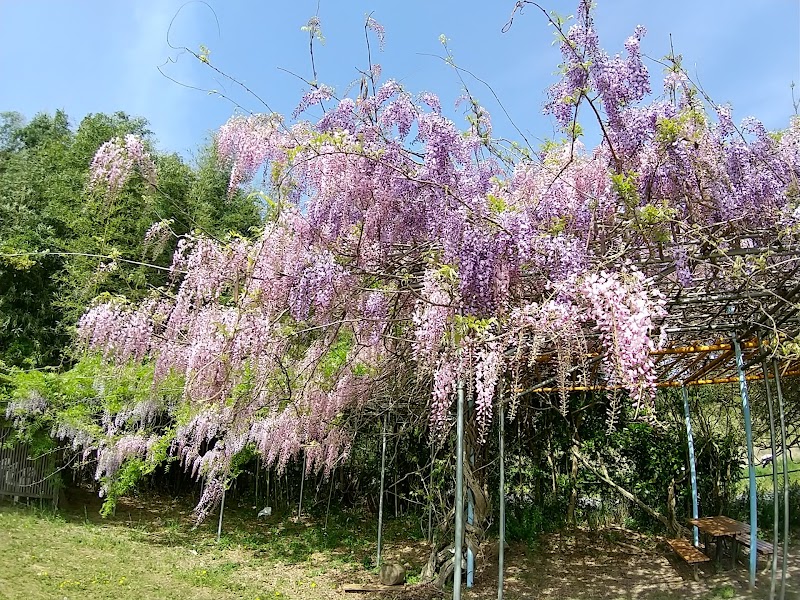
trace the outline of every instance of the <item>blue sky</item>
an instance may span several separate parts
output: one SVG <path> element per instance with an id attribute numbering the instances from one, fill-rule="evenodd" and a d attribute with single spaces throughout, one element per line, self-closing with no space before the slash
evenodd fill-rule
<path id="1" fill-rule="evenodd" d="M 16 110 L 30 117 L 38 112 L 64 109 L 75 123 L 87 113 L 123 111 L 149 119 L 161 149 L 188 155 L 234 113 L 231 103 L 217 96 L 179 85 L 157 71 L 160 64 L 169 76 L 189 86 L 224 91 L 249 110 L 266 111 L 258 101 L 189 56 L 167 46 L 167 31 L 173 44 L 198 49 L 201 43 L 210 49 L 212 62 L 253 89 L 275 112 L 291 113 L 306 85 L 279 67 L 311 79 L 307 34 L 299 29 L 317 9 L 317 0 L 296 0 L 288 2 L 210 0 L 206 3 L 165 0 L 110 1 L 0 0 L 0 111 Z M 373 61 L 382 64 L 384 77 L 399 79 L 411 92 L 432 91 L 449 107 L 461 93 L 461 84 L 452 69 L 434 55 L 444 55 L 438 37 L 445 33 L 457 62 L 491 84 L 515 122 L 534 142 L 553 135 L 553 124 L 541 114 L 546 88 L 555 80 L 559 54 L 543 15 L 532 6 L 516 19 L 509 33 L 500 32 L 514 8 L 513 0 L 455 1 L 319 0 L 319 12 L 326 41 L 314 49 L 319 79 L 343 93 L 366 64 L 363 23 L 366 12 L 386 27 L 386 50 L 378 53 L 373 44 Z M 800 2 L 793 0 L 598 0 L 596 21 L 606 50 L 616 54 L 637 23 L 648 27 L 642 50 L 657 59 L 669 52 L 670 36 L 687 69 L 716 101 L 732 103 L 736 120 L 752 115 L 761 118 L 770 130 L 785 127 L 793 111 L 790 84 L 795 81 L 800 99 Z M 518 138 L 484 86 L 466 77 L 471 92 L 491 110 L 497 134 Z M 575 1 L 542 0 L 545 6 L 567 16 L 574 11 Z M 656 86 L 660 86 L 661 66 L 649 62 Z"/>

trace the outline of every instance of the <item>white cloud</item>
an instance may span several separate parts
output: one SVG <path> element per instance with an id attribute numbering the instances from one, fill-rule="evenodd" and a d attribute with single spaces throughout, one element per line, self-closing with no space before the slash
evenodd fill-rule
<path id="1" fill-rule="evenodd" d="M 163 149 L 185 153 L 189 148 L 180 147 L 185 142 L 190 124 L 187 102 L 191 101 L 193 92 L 166 78 L 157 69 L 170 58 L 175 59 L 179 53 L 167 45 L 168 32 L 173 43 L 191 43 L 189 38 L 199 33 L 199 22 L 196 11 L 188 5 L 181 9 L 183 3 L 149 0 L 137 2 L 132 8 L 130 39 L 131 43 L 124 54 L 124 73 L 120 100 L 132 113 L 147 117 Z M 161 68 L 185 83 L 192 84 L 185 79 L 189 69 L 176 69 L 173 63 Z M 194 58 L 185 54 L 179 58 L 178 66 L 182 66 Z M 174 27 L 170 33 L 170 22 Z"/>

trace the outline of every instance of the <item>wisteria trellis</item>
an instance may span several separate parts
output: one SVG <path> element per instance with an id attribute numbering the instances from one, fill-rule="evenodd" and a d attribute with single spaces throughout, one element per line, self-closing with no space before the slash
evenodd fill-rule
<path id="1" fill-rule="evenodd" d="M 676 62 L 665 72 L 662 95 L 647 101 L 652 81 L 639 50 L 642 26 L 625 42 L 623 55 L 610 56 L 600 48 L 588 1 L 580 1 L 575 24 L 562 32 L 563 77 L 550 88 L 546 108 L 568 135 L 566 140 L 535 152 L 513 153 L 492 141 L 489 113 L 474 104 L 471 125 L 464 132 L 443 115 L 439 99 L 428 92 L 415 97 L 392 79 L 380 85 L 372 68 L 372 94 L 336 99 L 331 88 L 316 86 L 303 97 L 297 115 L 321 103 L 326 108 L 320 120 L 288 122 L 278 115 L 234 116 L 217 134 L 218 153 L 232 165 L 231 190 L 265 170 L 273 216 L 258 239 L 220 241 L 192 235 L 181 240 L 173 260 L 173 287 L 136 306 L 117 301 L 95 305 L 79 322 L 80 340 L 112 361 L 152 361 L 156 382 L 177 374 L 183 383 L 183 405 L 159 407 L 176 424 L 170 449 L 191 473 L 211 480 L 197 508 L 201 518 L 218 502 L 234 456 L 252 443 L 266 463 L 283 469 L 291 458 L 305 451 L 308 470 L 330 470 L 347 455 L 354 435 L 345 415 L 369 404 L 387 372 L 410 367 L 430 389 L 429 420 L 434 436 L 447 430 L 457 377 L 469 377 L 474 394 L 479 431 L 484 435 L 490 425 L 498 380 L 507 377 L 510 390 L 519 389 L 528 369 L 544 351 L 557 353 L 559 382 L 583 362 L 594 335 L 603 357 L 603 381 L 624 388 L 640 416 L 651 414 L 656 379 L 651 351 L 666 340 L 660 327 L 666 315 L 662 284 L 691 288 L 702 274 L 692 257 L 704 244 L 725 250 L 727 239 L 755 230 L 794 236 L 800 168 L 800 120 L 794 119 L 782 133 L 770 133 L 754 118 L 734 127 L 729 108 L 706 103 Z M 101 436 L 80 433 L 83 445 L 98 452 L 98 475 L 111 476 L 127 456 L 146 456 L 156 430 L 142 420 Z M 92 165 L 92 183 L 116 191 L 137 168 L 151 179 L 150 164 L 140 145 L 126 138 L 104 145 Z M 602 143 L 589 151 L 575 137 L 578 109 L 597 114 L 603 133 Z M 645 261 L 632 259 L 632 250 L 664 254 L 673 265 L 665 279 L 653 279 Z M 371 18 L 367 28 L 382 37 L 383 29 Z"/>

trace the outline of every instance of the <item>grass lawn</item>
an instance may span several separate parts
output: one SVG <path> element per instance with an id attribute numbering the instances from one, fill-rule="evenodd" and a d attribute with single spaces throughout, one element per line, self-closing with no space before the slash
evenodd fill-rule
<path id="1" fill-rule="evenodd" d="M 260 570 L 253 560 L 234 550 L 208 548 L 195 554 L 183 548 L 150 543 L 135 531 L 127 531 L 118 527 L 66 522 L 60 517 L 33 513 L 28 510 L 3 507 L 0 511 L 0 565 L 0 598 L 14 599 L 63 598 L 115 598 L 119 599 L 170 598 L 261 598 L 281 596 L 284 592 L 272 582 L 260 581 L 249 572 Z"/>
<path id="2" fill-rule="evenodd" d="M 342 583 L 376 582 L 374 519 L 347 512 L 332 513 L 326 531 L 322 519 L 297 521 L 285 514 L 257 520 L 251 507 L 232 507 L 226 511 L 222 540 L 216 543 L 216 519 L 193 529 L 190 504 L 169 499 L 123 500 L 115 517 L 103 520 L 97 513 L 97 498 L 76 501 L 58 513 L 0 502 L 0 600 L 71 599 L 156 600 L 160 599 L 243 600 L 379 598 L 342 593 Z M 598 531 L 575 529 L 546 535 L 535 551 L 523 543 L 513 543 L 506 552 L 505 585 L 507 600 L 714 600 L 718 598 L 766 598 L 768 574 L 759 574 L 759 591 L 752 596 L 746 592 L 747 570 L 741 566 L 705 576 L 698 583 L 657 537 L 618 528 Z M 408 564 L 411 582 L 427 559 L 428 550 L 413 519 L 398 519 L 387 522 L 385 559 Z M 496 544 L 491 541 L 480 549 L 476 587 L 465 592 L 465 600 L 493 600 L 496 596 Z M 449 597 L 428 586 L 410 586 L 391 595 L 397 600 L 431 600 Z M 800 576 L 800 563 L 790 560 L 790 600 L 800 600 L 795 593 Z"/>
<path id="3" fill-rule="evenodd" d="M 756 481 L 756 487 L 760 493 L 771 492 L 773 488 L 772 471 L 772 464 L 765 467 L 756 464 L 755 469 L 757 478 Z M 789 460 L 788 464 L 789 482 L 790 486 L 800 484 L 800 461 L 795 461 Z M 736 493 L 741 495 L 746 494 L 749 484 L 749 476 L 746 463 L 739 475 L 738 481 L 736 485 Z M 778 478 L 778 487 L 779 493 L 782 493 L 783 487 L 783 470 L 782 460 L 780 457 L 777 462 Z"/>
<path id="4" fill-rule="evenodd" d="M 60 514 L 4 503 L 0 508 L 0 599 L 116 599 L 120 600 L 177 599 L 225 599 L 328 598 L 339 597 L 338 588 L 342 580 L 357 581 L 370 575 L 369 543 L 343 535 L 339 521 L 326 532 L 312 523 L 272 522 L 257 521 L 250 515 L 240 519 L 235 511 L 226 512 L 227 535 L 217 544 L 215 537 L 216 521 L 192 530 L 188 517 L 156 506 L 146 521 L 140 513 L 118 510 L 116 519 L 101 521 L 93 510 L 80 514 Z"/>
<path id="5" fill-rule="evenodd" d="M 772 464 L 765 467 L 756 466 L 757 484 L 758 488 L 772 489 Z M 800 461 L 796 461 L 788 460 L 789 483 L 800 482 Z M 776 462 L 778 474 L 779 489 L 782 489 L 783 481 L 783 468 L 782 457 L 779 457 Z M 746 478 L 747 474 L 745 471 L 744 475 Z"/>

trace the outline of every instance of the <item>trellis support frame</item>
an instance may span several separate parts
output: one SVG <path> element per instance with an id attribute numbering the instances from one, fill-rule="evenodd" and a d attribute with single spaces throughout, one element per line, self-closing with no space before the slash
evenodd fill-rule
<path id="1" fill-rule="evenodd" d="M 692 507 L 692 518 L 696 520 L 699 516 L 698 495 L 696 471 L 695 451 L 694 446 L 687 386 L 683 385 L 681 389 L 682 395 L 687 436 L 688 452 L 691 485 Z M 695 547 L 699 547 L 699 530 L 695 525 L 693 528 L 693 543 Z"/>
<path id="2" fill-rule="evenodd" d="M 740 393 L 742 401 L 747 449 L 747 456 L 749 479 L 750 540 L 749 573 L 749 590 L 754 590 L 755 586 L 757 555 L 757 500 L 756 477 L 753 454 L 753 441 L 749 394 L 746 380 L 740 343 L 737 337 L 733 336 L 733 341 L 737 371 L 739 380 Z"/>

